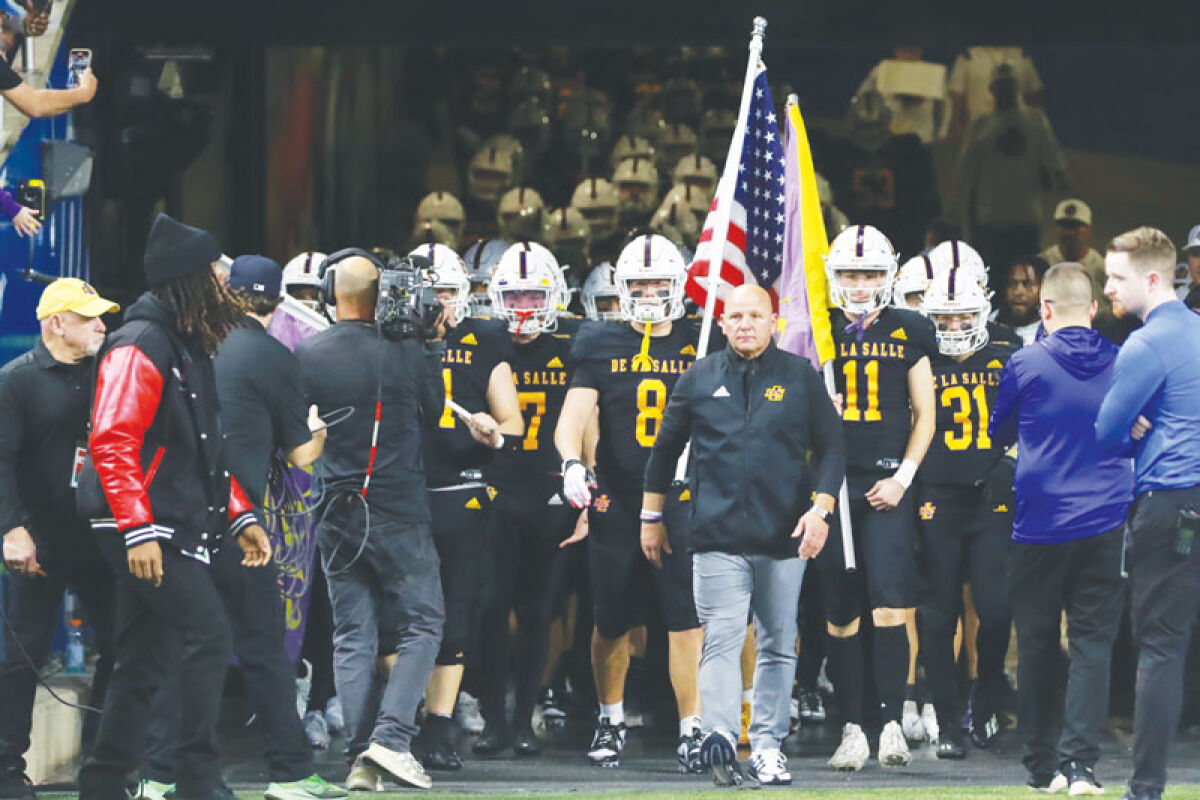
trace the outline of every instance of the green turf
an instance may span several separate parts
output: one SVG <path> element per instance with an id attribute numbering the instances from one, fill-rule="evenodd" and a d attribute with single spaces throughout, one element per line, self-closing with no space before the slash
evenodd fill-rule
<path id="1" fill-rule="evenodd" d="M 770 789 L 754 796 L 761 798 L 802 798 L 806 800 L 881 800 L 885 798 L 901 800 L 923 800 L 927 798 L 953 798 L 957 800 L 1030 800 L 1038 795 L 1023 787 L 938 787 L 859 789 Z M 489 800 L 551 800 L 559 798 L 566 800 L 610 800 L 616 797 L 635 797 L 641 800 L 679 800 L 683 797 L 697 794 L 694 788 L 671 792 L 542 792 L 532 787 L 529 791 L 509 794 L 483 794 L 471 796 L 485 797 Z M 366 800 L 403 800 L 416 797 L 429 798 L 463 797 L 463 794 L 411 791 L 351 795 Z M 1170 786 L 1164 796 L 1164 800 L 1200 800 L 1200 786 Z M 77 796 L 73 794 L 40 792 L 38 798 L 52 798 L 66 800 Z M 240 800 L 261 800 L 261 793 L 243 791 L 238 793 Z M 1124 787 L 1109 786 L 1108 797 L 1120 798 Z M 714 791 L 703 792 L 707 795 L 725 794 Z"/>

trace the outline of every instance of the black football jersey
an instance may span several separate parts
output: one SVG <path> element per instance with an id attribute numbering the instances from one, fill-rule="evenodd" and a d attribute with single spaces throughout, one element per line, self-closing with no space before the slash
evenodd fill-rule
<path id="1" fill-rule="evenodd" d="M 442 373 L 446 396 L 471 413 L 490 412 L 487 397 L 488 384 L 494 369 L 499 363 L 512 360 L 512 343 L 505 325 L 499 321 L 468 317 L 446 334 Z M 451 486 L 462 482 L 461 473 L 465 470 L 480 470 L 489 462 L 495 451 L 475 441 L 464 422 L 447 405 L 434 428 L 426 431 L 423 438 L 427 483 L 430 487 Z"/>
<path id="2" fill-rule="evenodd" d="M 988 322 L 987 327 L 989 343 L 993 343 L 1007 345 L 1014 348 L 1020 348 L 1024 343 L 1014 330 L 1010 326 L 995 322 Z"/>
<path id="3" fill-rule="evenodd" d="M 988 431 L 988 424 L 1004 366 L 1017 347 L 1006 343 L 990 342 L 962 362 L 940 354 L 932 359 L 937 413 L 935 435 L 918 472 L 920 481 L 933 484 L 974 485 L 983 480 L 986 473 L 1003 454 L 1002 450 L 993 447 Z"/>
<path id="4" fill-rule="evenodd" d="M 526 485 L 550 482 L 559 483 L 560 462 L 554 443 L 554 433 L 573 372 L 571 349 L 580 321 L 576 318 L 560 318 L 555 332 L 542 334 L 529 343 L 514 343 L 511 364 L 521 412 L 525 423 L 525 434 L 517 441 L 506 441 L 503 449 L 496 453 L 485 473 L 489 483 L 498 486 Z"/>
<path id="5" fill-rule="evenodd" d="M 636 369 L 633 362 L 641 348 L 643 336 L 625 322 L 584 322 L 577 336 L 572 352 L 576 367 L 572 385 L 598 390 L 599 429 L 596 458 L 596 472 L 611 488 L 640 489 L 643 484 L 645 466 L 658 433 L 669 395 L 678 379 L 696 359 L 699 327 L 688 321 L 676 321 L 668 335 L 651 339 L 649 351 L 652 363 L 648 370 Z M 724 346 L 715 339 L 713 346 Z"/>
<path id="6" fill-rule="evenodd" d="M 844 398 L 843 422 L 849 469 L 891 472 L 901 464 L 911 429 L 911 409 L 908 385 L 908 370 L 923 357 L 937 353 L 933 324 L 917 312 L 886 307 L 865 330 L 847 330 L 849 321 L 840 309 L 831 309 L 831 323 L 836 352 L 834 365 L 836 389 Z"/>

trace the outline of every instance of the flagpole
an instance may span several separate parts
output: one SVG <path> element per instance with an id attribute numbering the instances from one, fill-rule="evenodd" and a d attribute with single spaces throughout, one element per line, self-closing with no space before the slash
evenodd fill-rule
<path id="1" fill-rule="evenodd" d="M 721 276 L 732 204 L 733 188 L 725 184 L 737 180 L 737 172 L 744 143 L 753 86 L 761 60 L 767 20 L 760 16 L 754 18 L 752 34 L 749 44 L 749 54 L 737 123 L 727 156 L 721 182 L 718 187 L 718 198 L 717 215 L 712 228 L 713 236 L 709 243 L 708 283 L 699 342 L 697 346 L 697 360 L 705 356 L 707 352 L 715 308 L 717 289 Z M 723 187 L 727 196 L 722 203 L 720 196 Z"/>

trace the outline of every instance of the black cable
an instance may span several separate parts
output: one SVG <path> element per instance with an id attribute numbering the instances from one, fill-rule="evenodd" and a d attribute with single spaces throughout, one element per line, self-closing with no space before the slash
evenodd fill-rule
<path id="1" fill-rule="evenodd" d="M 85 704 L 77 704 L 69 701 L 59 696 L 43 677 L 40 670 L 21 642 L 8 616 L 3 602 L 0 602 L 0 615 L 3 619 L 5 627 L 11 635 L 12 642 L 16 644 L 18 650 L 33 672 L 39 684 L 43 686 L 55 700 L 64 705 L 81 711 L 102 714 L 102 710 Z"/>

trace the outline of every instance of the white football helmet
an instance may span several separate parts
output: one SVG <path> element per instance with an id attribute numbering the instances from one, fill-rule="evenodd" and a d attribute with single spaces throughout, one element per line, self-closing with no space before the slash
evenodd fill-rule
<path id="1" fill-rule="evenodd" d="M 454 325 L 459 324 L 467 315 L 469 310 L 470 282 L 462 259 L 449 246 L 434 243 L 418 246 L 407 255 L 418 255 L 429 259 L 434 279 L 431 284 L 434 289 L 450 289 L 455 293 L 451 298 L 443 303 L 446 309 L 447 321 Z"/>
<path id="2" fill-rule="evenodd" d="M 939 352 L 948 356 L 961 356 L 973 353 L 982 348 L 988 341 L 987 320 L 992 307 L 986 294 L 973 277 L 959 267 L 937 273 L 923 296 L 922 310 L 934 324 Z M 951 329 L 952 320 L 946 318 L 950 315 L 969 315 L 968 320 L 955 329 Z"/>
<path id="3" fill-rule="evenodd" d="M 457 239 L 461 239 L 465 230 L 465 213 L 462 204 L 454 194 L 442 191 L 436 191 L 426 195 L 418 205 L 415 215 L 415 223 L 438 221 L 445 225 Z"/>
<path id="4" fill-rule="evenodd" d="M 872 225 L 853 225 L 839 234 L 832 243 L 825 262 L 831 301 L 845 312 L 856 314 L 866 314 L 885 307 L 891 298 L 893 279 L 897 269 L 898 257 L 891 243 L 883 233 Z M 859 288 L 843 286 L 839 273 L 843 271 L 869 271 L 881 273 L 882 279 L 876 286 Z M 865 292 L 867 297 L 854 300 Z"/>
<path id="5" fill-rule="evenodd" d="M 314 251 L 300 253 L 287 262 L 283 270 L 282 279 L 284 293 L 313 310 L 318 312 L 322 311 L 320 301 L 315 297 L 308 299 L 295 296 L 292 290 L 306 288 L 317 289 L 320 284 L 318 273 L 319 266 L 326 259 L 326 254 Z"/>
<path id="6" fill-rule="evenodd" d="M 928 253 L 936 274 L 940 274 L 955 269 L 973 281 L 983 289 L 986 297 L 990 298 L 988 268 L 979 253 L 965 241 L 949 240 L 940 243 Z"/>
<path id="7" fill-rule="evenodd" d="M 490 316 L 491 300 L 488 291 L 488 285 L 492 275 L 501 258 L 510 245 L 502 239 L 482 239 L 469 246 L 463 255 L 464 264 L 471 284 L 470 299 L 470 315 L 478 317 Z"/>
<path id="8" fill-rule="evenodd" d="M 657 234 L 644 234 L 636 237 L 622 249 L 615 266 L 614 282 L 617 286 L 621 315 L 628 321 L 651 324 L 677 319 L 684 314 L 684 288 L 687 272 L 687 267 L 678 249 L 666 238 Z M 630 284 L 644 280 L 667 281 L 669 287 L 647 297 Z"/>
<path id="9" fill-rule="evenodd" d="M 598 309 L 597 300 L 610 298 L 618 300 L 618 308 L 620 295 L 615 282 L 613 265 L 608 262 L 602 262 L 592 269 L 585 280 L 582 289 L 582 304 L 587 319 L 601 321 L 619 321 L 623 318 L 620 310 L 604 311 Z"/>
<path id="10" fill-rule="evenodd" d="M 569 302 L 569 291 L 557 261 L 548 249 L 535 243 L 521 242 L 508 247 L 491 278 L 488 289 L 495 316 L 507 319 L 509 332 L 523 334 L 538 334 L 555 330 L 558 318 Z"/>
<path id="11" fill-rule="evenodd" d="M 920 300 L 915 306 L 908 303 L 908 296 L 912 294 L 923 294 L 933 280 L 935 273 L 933 263 L 929 255 L 924 253 L 907 261 L 899 268 L 894 281 L 892 296 L 892 304 L 895 308 L 910 310 L 920 310 Z"/>

